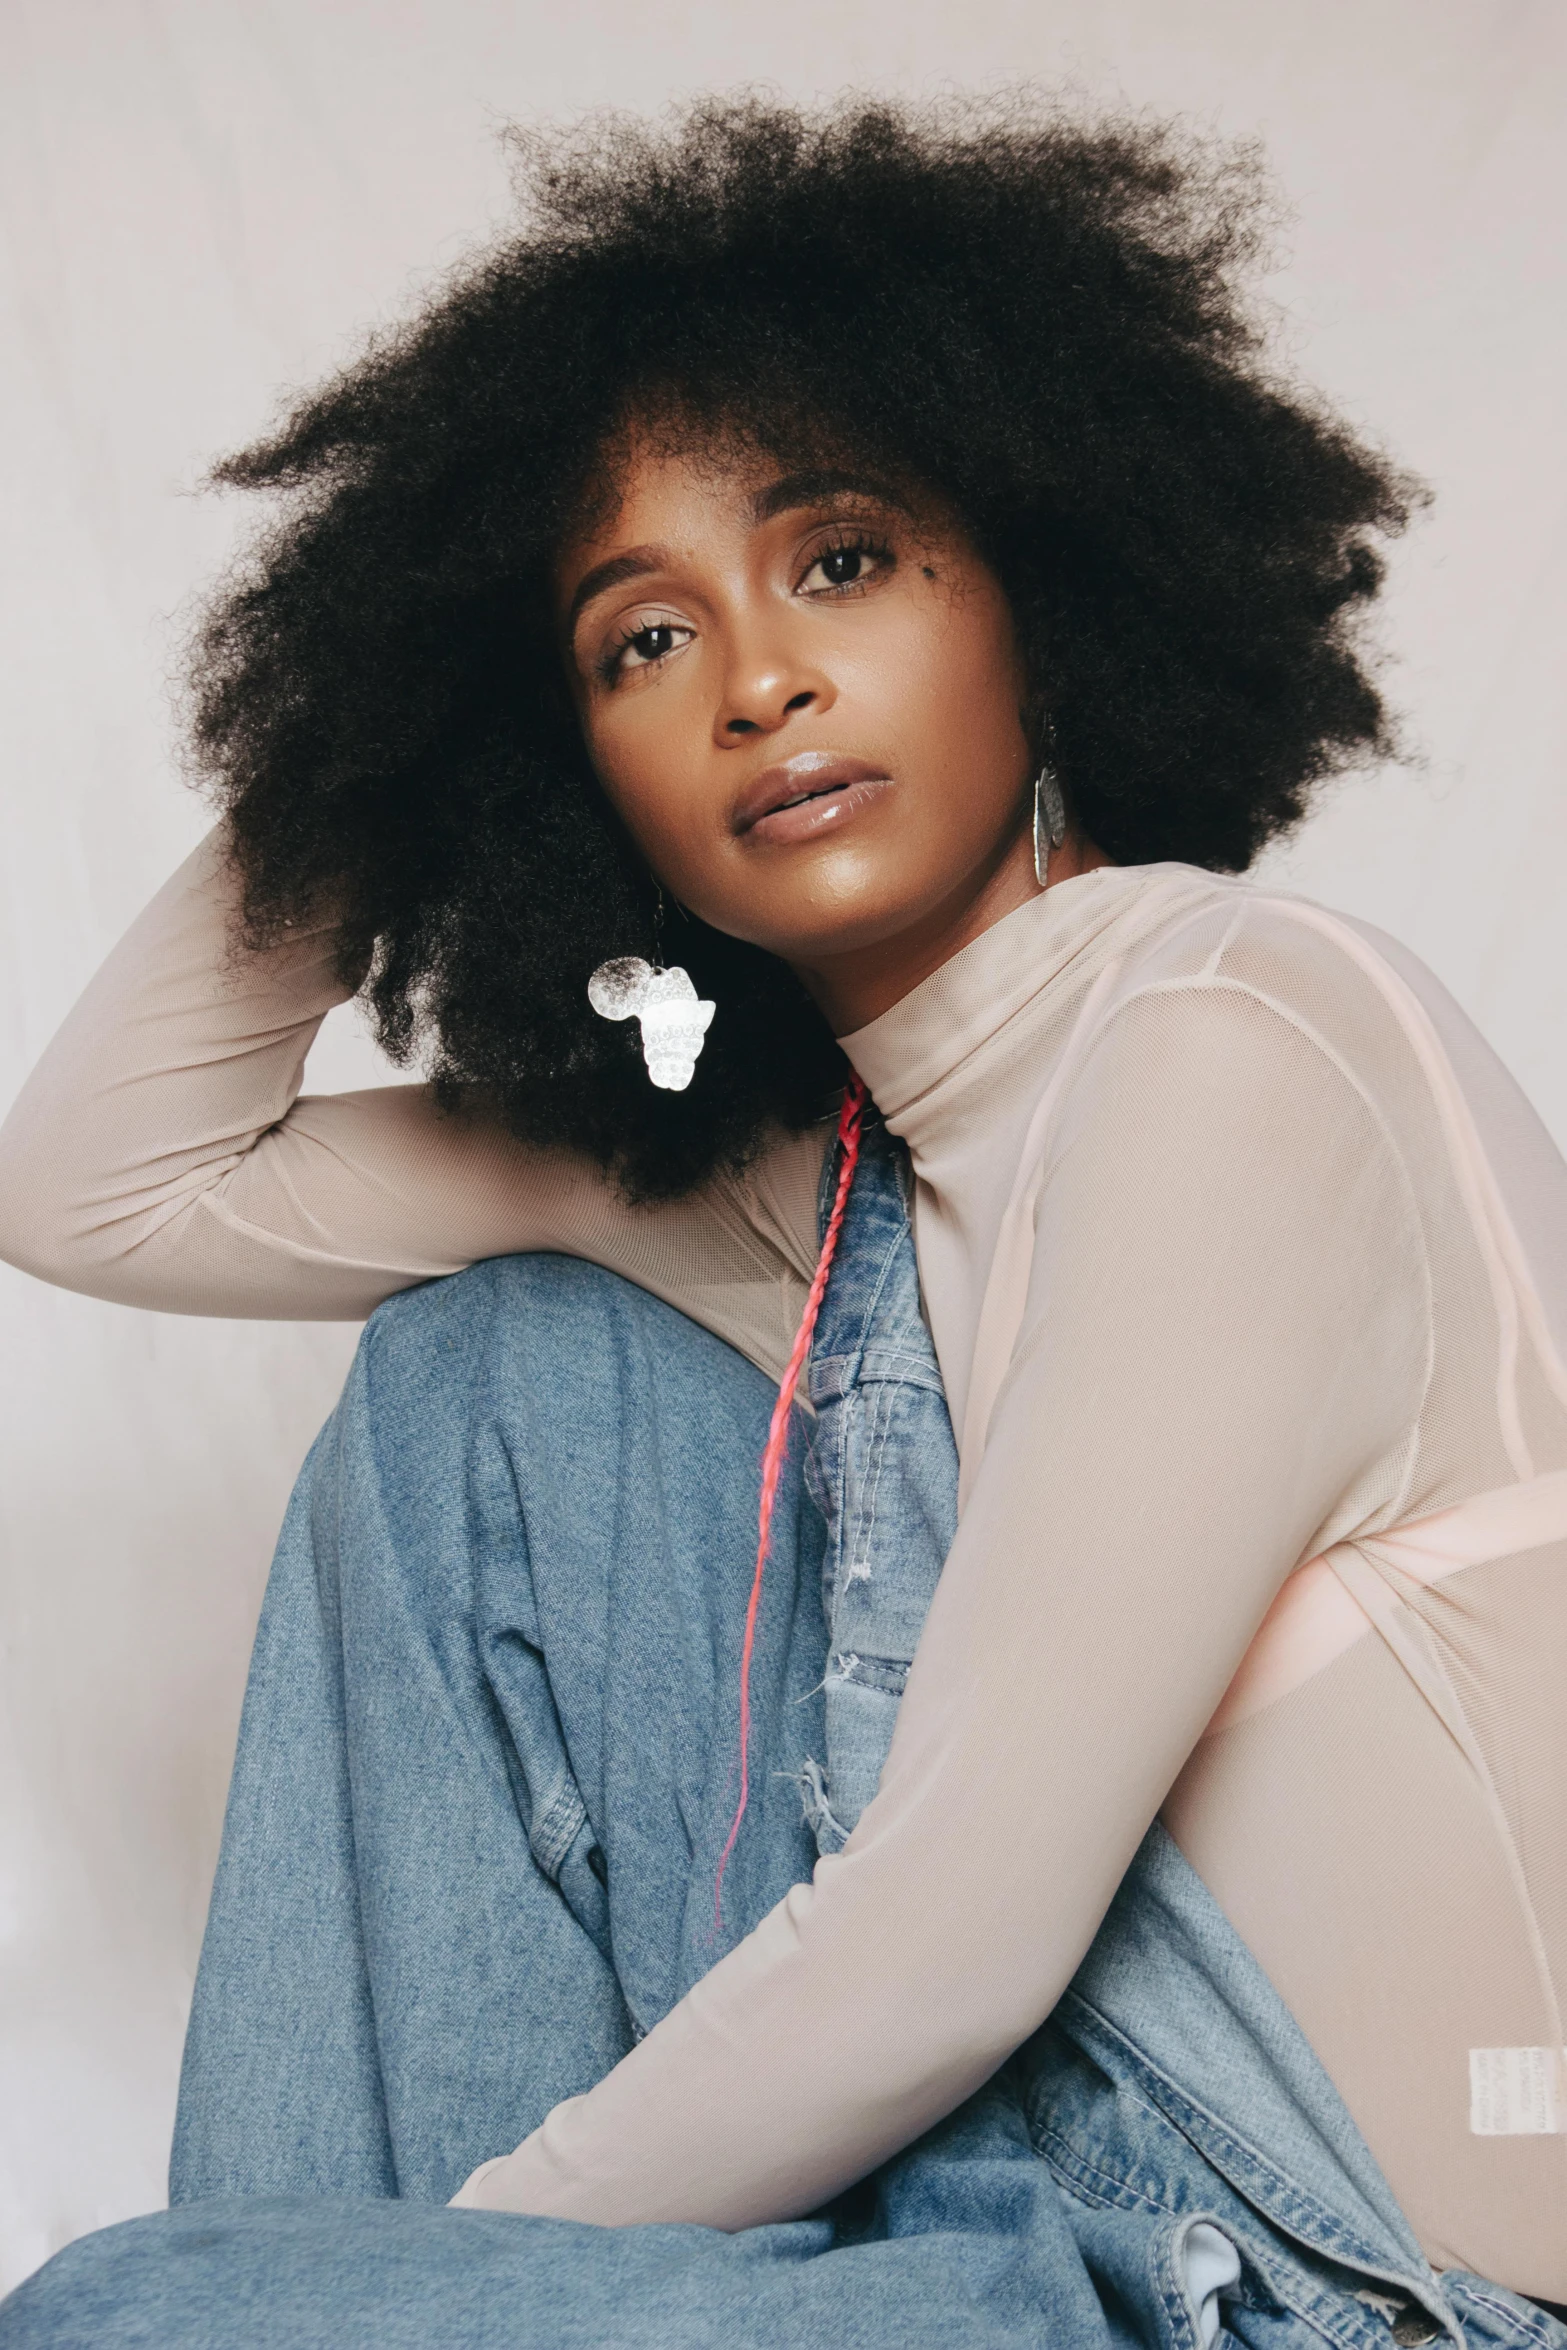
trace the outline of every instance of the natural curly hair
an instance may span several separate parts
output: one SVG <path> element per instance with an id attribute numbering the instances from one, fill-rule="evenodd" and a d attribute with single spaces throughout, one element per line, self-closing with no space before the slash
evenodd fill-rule
<path id="1" fill-rule="evenodd" d="M 670 1096 L 647 1085 L 631 1032 L 594 1017 L 584 987 L 601 959 L 652 948 L 655 887 L 595 780 L 566 694 L 548 592 L 554 550 L 605 491 L 607 455 L 628 419 L 653 412 L 791 459 L 828 453 L 927 488 L 961 519 L 1006 590 L 1067 797 L 1087 833 L 1116 862 L 1175 859 L 1232 872 L 1299 817 L 1314 782 L 1389 749 L 1386 714 L 1355 642 L 1354 620 L 1382 576 L 1372 537 L 1405 521 L 1412 485 L 1313 401 L 1277 380 L 1239 286 L 1264 214 L 1250 157 L 1198 147 L 1168 126 L 1075 121 L 1024 96 L 981 110 L 853 102 L 813 115 L 753 100 L 701 102 L 663 131 L 619 117 L 519 145 L 526 225 L 215 478 L 288 494 L 284 515 L 206 616 L 195 646 L 194 751 L 228 816 L 251 946 L 315 908 L 336 911 L 344 975 L 363 982 L 383 1042 L 397 1060 L 424 1048 L 447 1106 L 481 1104 L 533 1140 L 585 1150 L 637 1197 L 671 1196 L 822 1114 L 844 1065 L 819 1015 L 782 962 L 672 911 L 665 946 L 720 1008 L 690 1091 Z"/>

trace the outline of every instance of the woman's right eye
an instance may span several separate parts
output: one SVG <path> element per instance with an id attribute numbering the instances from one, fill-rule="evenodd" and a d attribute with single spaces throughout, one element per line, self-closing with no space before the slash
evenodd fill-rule
<path id="1" fill-rule="evenodd" d="M 607 649 L 603 667 L 605 675 L 612 678 L 632 670 L 651 668 L 691 638 L 693 631 L 676 623 L 660 621 L 644 624 L 615 638 Z"/>

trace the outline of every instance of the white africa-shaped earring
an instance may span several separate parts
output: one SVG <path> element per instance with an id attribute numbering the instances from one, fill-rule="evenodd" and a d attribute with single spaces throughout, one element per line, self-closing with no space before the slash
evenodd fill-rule
<path id="1" fill-rule="evenodd" d="M 606 1019 L 618 1021 L 634 1016 L 640 1019 L 643 1057 L 652 1084 L 666 1090 L 684 1090 L 689 1084 L 715 1010 L 714 1001 L 699 998 L 690 976 L 682 967 L 655 968 L 637 955 L 608 960 L 597 968 L 588 983 L 588 997 L 594 1011 Z"/>

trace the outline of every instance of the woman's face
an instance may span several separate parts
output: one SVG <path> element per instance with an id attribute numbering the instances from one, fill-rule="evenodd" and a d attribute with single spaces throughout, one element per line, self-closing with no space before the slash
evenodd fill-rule
<path id="1" fill-rule="evenodd" d="M 934 513 L 912 511 L 889 486 L 841 472 L 785 475 L 765 456 L 667 451 L 633 437 L 618 469 L 619 505 L 565 548 L 556 578 L 568 669 L 588 747 L 605 790 L 667 892 L 714 927 L 774 952 L 800 970 L 841 1032 L 875 1015 L 964 942 L 1035 892 L 1030 831 L 1032 762 L 1021 711 L 1025 690 L 1009 609 L 997 580 L 960 533 Z"/>

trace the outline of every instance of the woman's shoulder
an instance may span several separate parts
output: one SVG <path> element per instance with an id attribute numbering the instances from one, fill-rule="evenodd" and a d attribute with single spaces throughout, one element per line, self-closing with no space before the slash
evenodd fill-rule
<path id="1" fill-rule="evenodd" d="M 1365 1084 L 1402 1074 L 1432 1080 L 1442 1049 L 1437 1032 L 1463 1023 L 1463 1015 L 1418 957 L 1369 925 L 1309 899 L 1254 881 L 1179 867 L 1148 869 L 1169 876 L 1165 897 L 1121 961 L 1106 1010 L 1164 998 L 1172 1040 L 1184 1036 L 1195 1047 L 1217 1030 L 1258 1022 L 1279 1037 L 1312 1043 Z"/>

